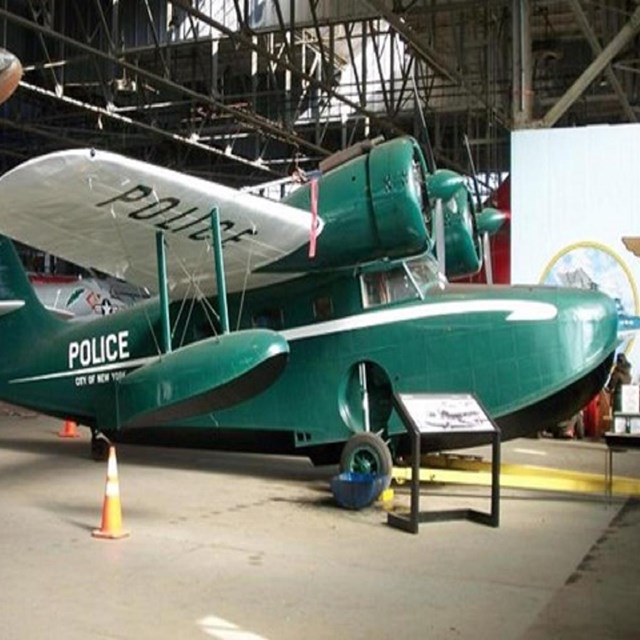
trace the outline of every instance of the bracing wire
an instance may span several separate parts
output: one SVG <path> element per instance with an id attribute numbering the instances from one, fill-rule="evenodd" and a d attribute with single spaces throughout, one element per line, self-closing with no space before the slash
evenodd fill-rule
<path id="1" fill-rule="evenodd" d="M 216 320 L 220 323 L 220 318 L 217 312 L 202 290 L 196 279 L 195 273 L 203 270 L 202 266 L 210 246 L 207 242 L 203 247 L 200 258 L 193 270 L 189 271 L 186 266 L 183 259 L 168 246 L 172 256 L 185 275 L 189 284 L 188 292 L 192 287 L 195 294 L 192 298 L 199 301 L 203 309 L 208 322 L 214 334 L 217 335 L 218 331 L 216 325 Z M 191 308 L 189 318 L 191 317 L 192 310 Z M 180 307 L 182 312 L 184 307 Z M 187 326 L 185 323 L 185 332 Z"/>
<path id="2" fill-rule="evenodd" d="M 123 235 L 122 230 L 120 227 L 119 220 L 112 206 L 110 212 L 113 219 L 116 231 L 118 235 L 121 247 L 125 257 L 126 262 L 131 266 L 135 263 L 129 251 Z M 162 350 L 152 322 L 147 309 L 146 305 L 143 305 L 143 312 L 148 325 L 149 330 L 158 355 L 162 355 Z M 154 189 L 152 193 L 157 201 L 157 196 Z"/>
<path id="3" fill-rule="evenodd" d="M 242 289 L 241 294 L 239 307 L 238 311 L 236 327 L 236 331 L 239 330 L 242 317 L 243 310 L 248 279 L 251 272 L 251 262 L 253 251 L 252 245 L 248 254 Z"/>

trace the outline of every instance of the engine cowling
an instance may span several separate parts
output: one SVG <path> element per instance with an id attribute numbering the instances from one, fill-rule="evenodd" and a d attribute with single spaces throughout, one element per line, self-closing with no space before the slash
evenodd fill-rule
<path id="1" fill-rule="evenodd" d="M 474 207 L 464 177 L 459 174 L 449 170 L 441 169 L 428 176 L 427 183 L 430 196 L 434 200 L 439 199 L 442 203 L 442 207 L 445 231 L 445 264 L 447 277 L 454 277 L 478 273 L 482 265 L 482 251 L 474 214 Z M 436 254 L 441 250 L 436 246 Z"/>
<path id="2" fill-rule="evenodd" d="M 382 143 L 330 170 L 318 179 L 317 211 L 323 227 L 317 238 L 316 256 L 310 260 L 308 245 L 266 268 L 270 271 L 307 271 L 346 268 L 384 258 L 394 259 L 421 254 L 432 248 L 431 217 L 426 191 L 426 165 L 423 154 L 415 140 L 406 136 Z M 287 204 L 307 211 L 311 210 L 311 185 L 307 182 L 284 200 Z"/>
<path id="3" fill-rule="evenodd" d="M 504 215 L 493 209 L 485 209 L 476 216 L 472 197 L 464 177 L 454 171 L 441 169 L 429 175 L 424 156 L 416 140 L 410 137 L 402 137 L 378 144 L 369 141 L 340 152 L 321 163 L 322 174 L 317 180 L 317 212 L 322 224 L 314 258 L 309 258 L 309 244 L 282 259 L 265 267 L 263 271 L 286 272 L 298 271 L 303 272 L 349 268 L 382 259 L 391 260 L 415 256 L 430 250 L 440 251 L 434 246 L 433 208 L 438 200 L 442 202 L 445 236 L 445 268 L 447 277 L 452 278 L 475 274 L 481 269 L 483 261 L 482 233 L 496 233 L 504 219 Z M 312 186 L 307 182 L 285 199 L 287 204 L 306 211 L 312 210 Z"/>
<path id="4" fill-rule="evenodd" d="M 498 232 L 506 220 L 506 213 L 490 207 L 485 207 L 476 214 L 472 198 L 464 177 L 453 171 L 441 169 L 428 176 L 426 182 L 431 201 L 441 200 L 445 232 L 445 269 L 447 277 L 451 279 L 473 275 L 479 272 L 485 259 L 482 240 L 484 234 L 492 235 Z M 436 255 L 441 250 L 436 245 Z"/>

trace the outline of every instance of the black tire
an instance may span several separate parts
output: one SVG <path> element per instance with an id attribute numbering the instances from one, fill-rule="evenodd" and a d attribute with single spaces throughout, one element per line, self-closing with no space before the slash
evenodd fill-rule
<path id="1" fill-rule="evenodd" d="M 94 461 L 99 462 L 103 462 L 108 460 L 110 442 L 103 434 L 92 434 L 91 447 L 91 456 Z"/>
<path id="2" fill-rule="evenodd" d="M 393 463 L 389 448 L 379 435 L 369 432 L 362 432 L 354 435 L 345 443 L 340 460 L 340 472 L 369 473 L 387 477 L 388 481 L 385 486 L 385 490 L 390 482 Z"/>

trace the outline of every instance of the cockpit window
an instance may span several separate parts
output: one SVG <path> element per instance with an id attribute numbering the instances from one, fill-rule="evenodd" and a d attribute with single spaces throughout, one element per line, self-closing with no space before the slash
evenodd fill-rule
<path id="1" fill-rule="evenodd" d="M 365 272 L 361 276 L 362 295 L 364 308 L 395 303 L 413 299 L 421 299 L 429 288 L 435 285 L 437 286 L 444 282 L 444 277 L 438 273 L 436 262 L 428 255 L 405 262 L 399 263 L 393 266 Z"/>
<path id="2" fill-rule="evenodd" d="M 444 275 L 438 271 L 438 266 L 436 260 L 429 256 L 424 256 L 407 261 L 405 263 L 410 273 L 416 282 L 422 294 L 423 294 L 430 288 L 434 286 L 441 286 L 446 283 L 446 279 Z"/>

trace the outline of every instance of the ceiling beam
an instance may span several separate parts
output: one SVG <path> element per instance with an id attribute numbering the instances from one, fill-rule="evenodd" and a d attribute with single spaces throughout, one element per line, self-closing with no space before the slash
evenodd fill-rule
<path id="1" fill-rule="evenodd" d="M 336 91 L 331 85 L 305 72 L 295 65 L 285 56 L 274 54 L 242 31 L 234 31 L 222 23 L 212 18 L 198 9 L 188 5 L 182 0 L 169 0 L 174 4 L 187 13 L 235 41 L 273 62 L 284 67 L 309 84 L 322 90 L 329 96 L 341 102 L 366 117 L 382 131 L 386 131 L 396 136 L 402 136 L 408 133 L 389 120 L 382 117 Z"/>
<path id="2" fill-rule="evenodd" d="M 613 39 L 557 102 L 536 125 L 543 128 L 553 127 L 564 114 L 583 93 L 595 79 L 607 66 L 616 55 L 633 39 L 640 29 L 640 6 L 638 6 L 629 20 Z"/>
<path id="3" fill-rule="evenodd" d="M 217 155 L 251 167 L 253 169 L 258 169 L 268 173 L 274 174 L 275 172 L 261 162 L 248 159 L 202 143 L 196 140 L 160 128 L 149 124 L 138 121 L 108 109 L 63 95 L 58 95 L 54 92 L 44 88 L 21 81 L 20 87 L 27 90 L 84 110 L 95 114 L 97 118 L 103 117 L 116 121 L 121 124 L 136 127 L 162 138 Z M 18 128 L 22 123 L 17 123 Z"/>
<path id="4" fill-rule="evenodd" d="M 444 77 L 454 84 L 459 86 L 470 96 L 486 109 L 490 110 L 495 120 L 508 129 L 512 128 L 508 117 L 503 114 L 493 106 L 488 104 L 485 98 L 470 87 L 463 75 L 459 72 L 438 53 L 434 48 L 427 44 L 421 36 L 413 30 L 403 16 L 394 12 L 381 0 L 360 0 L 365 4 L 377 11 L 407 43 L 411 49 L 435 71 L 440 75 Z"/>
<path id="5" fill-rule="evenodd" d="M 301 137 L 254 113 L 226 105 L 209 95 L 199 93 L 173 81 L 146 70 L 134 64 L 46 27 L 24 18 L 5 9 L 0 8 L 0 18 L 4 18 L 22 27 L 61 41 L 80 50 L 116 64 L 144 78 L 158 86 L 175 91 L 198 101 L 209 105 L 233 117 L 237 120 L 255 128 L 259 132 L 313 151 L 324 156 L 329 155 L 329 151 Z"/>
<path id="6" fill-rule="evenodd" d="M 581 5 L 580 0 L 568 0 L 577 19 L 579 25 L 593 52 L 596 57 L 601 55 L 603 50 L 595 34 Z M 624 90 L 614 71 L 609 63 L 604 70 L 607 80 L 615 92 L 623 108 L 625 114 L 630 122 L 638 122 L 638 118 L 631 106 Z"/>

